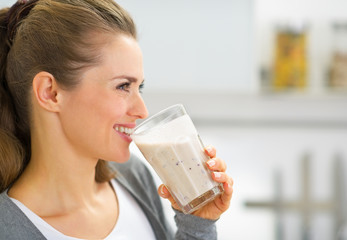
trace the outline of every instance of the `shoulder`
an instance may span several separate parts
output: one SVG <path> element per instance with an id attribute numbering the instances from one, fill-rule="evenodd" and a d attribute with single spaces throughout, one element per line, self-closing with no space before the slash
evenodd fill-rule
<path id="1" fill-rule="evenodd" d="M 161 201 L 157 192 L 156 184 L 150 171 L 145 163 L 135 155 L 131 155 L 130 159 L 124 163 L 120 163 L 108 162 L 111 168 L 116 171 L 116 180 L 122 184 L 132 195 L 139 204 L 146 215 L 147 216 L 158 239 L 171 239 L 172 231 L 166 220 Z"/>
<path id="2" fill-rule="evenodd" d="M 19 213 L 17 212 L 15 208 L 15 204 L 11 201 L 6 192 L 7 191 L 5 191 L 0 194 L 0 229 L 5 225 L 12 223 L 16 224 L 16 220 Z"/>
<path id="3" fill-rule="evenodd" d="M 112 169 L 116 171 L 116 178 L 120 177 L 124 177 L 129 183 L 134 184 L 142 183 L 141 185 L 149 182 L 154 184 L 154 181 L 151 173 L 144 162 L 135 155 L 132 154 L 130 158 L 127 162 L 123 163 L 119 163 L 111 162 L 109 164 L 111 168 Z"/>
<path id="4" fill-rule="evenodd" d="M 135 198 L 139 203 L 144 205 L 153 211 L 161 211 L 161 201 L 157 192 L 156 184 L 152 175 L 146 164 L 140 159 L 135 155 L 131 155 L 130 159 L 124 163 L 109 163 L 111 168 L 116 171 L 116 175 L 115 179 L 123 185 Z"/>
<path id="5" fill-rule="evenodd" d="M 136 155 L 132 154 L 130 158 L 127 162 L 123 163 L 119 163 L 111 162 L 109 164 L 111 168 L 116 172 L 116 179 L 131 192 L 136 194 L 141 198 L 147 199 L 147 201 L 155 201 L 157 204 L 157 195 L 158 197 L 156 184 L 152 175 L 146 164 L 140 159 Z"/>
<path id="6" fill-rule="evenodd" d="M 39 231 L 31 222 L 25 215 L 11 200 L 7 195 L 6 190 L 0 194 L 0 239 L 44 239 L 42 235 Z"/>

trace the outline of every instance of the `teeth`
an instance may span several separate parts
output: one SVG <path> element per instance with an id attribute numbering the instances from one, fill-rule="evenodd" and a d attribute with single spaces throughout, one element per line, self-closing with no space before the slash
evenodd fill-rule
<path id="1" fill-rule="evenodd" d="M 133 131 L 133 129 L 132 128 L 128 128 L 121 126 L 116 126 L 115 129 L 116 131 L 127 134 L 128 135 L 130 135 Z"/>

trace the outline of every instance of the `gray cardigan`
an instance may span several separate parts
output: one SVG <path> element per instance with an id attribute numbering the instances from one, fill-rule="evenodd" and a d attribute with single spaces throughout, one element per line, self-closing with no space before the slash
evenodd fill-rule
<path id="1" fill-rule="evenodd" d="M 129 191 L 143 210 L 149 221 L 158 240 L 185 239 L 204 239 L 212 240 L 217 239 L 215 222 L 190 215 L 184 215 L 183 213 L 176 211 L 175 220 L 177 227 L 177 232 L 173 233 L 165 218 L 161 202 L 151 174 L 145 165 L 133 155 L 128 162 L 120 164 L 116 163 L 110 163 L 110 167 L 116 171 L 116 180 Z M 40 240 L 45 238 L 41 233 L 26 216 L 9 198 L 5 192 L 0 194 L 0 240 Z"/>

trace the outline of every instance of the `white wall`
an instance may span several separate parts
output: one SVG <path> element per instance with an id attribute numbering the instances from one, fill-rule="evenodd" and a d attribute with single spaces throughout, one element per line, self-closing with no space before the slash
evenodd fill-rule
<path id="1" fill-rule="evenodd" d="M 0 6 L 1 8 L 4 7 L 9 7 L 13 5 L 11 4 L 13 4 L 17 1 L 15 0 L 4 0 L 0 2 Z"/>
<path id="2" fill-rule="evenodd" d="M 256 91 L 257 83 L 254 78 L 253 63 L 253 0 L 220 0 L 216 1 L 202 0 L 178 0 L 174 1 L 164 0 L 148 0 L 144 1 L 132 0 L 121 0 L 117 1 L 130 12 L 136 21 L 139 31 L 139 41 L 144 53 L 146 85 L 151 89 L 162 89 L 166 91 L 176 89 L 186 91 L 204 89 L 230 90 L 251 93 Z"/>

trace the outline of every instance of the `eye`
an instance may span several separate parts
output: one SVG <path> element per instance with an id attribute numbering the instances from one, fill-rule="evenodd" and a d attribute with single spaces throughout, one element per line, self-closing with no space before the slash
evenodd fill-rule
<path id="1" fill-rule="evenodd" d="M 145 86 L 144 83 L 141 83 L 139 86 L 139 92 L 142 93 L 143 93 L 143 90 Z"/>
<path id="2" fill-rule="evenodd" d="M 127 82 L 126 82 L 124 83 L 123 83 L 117 86 L 116 89 L 122 90 L 125 91 L 129 91 L 131 83 Z"/>

